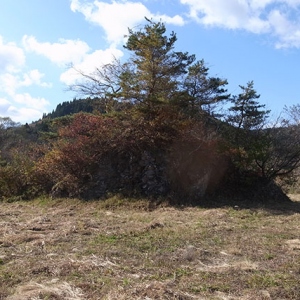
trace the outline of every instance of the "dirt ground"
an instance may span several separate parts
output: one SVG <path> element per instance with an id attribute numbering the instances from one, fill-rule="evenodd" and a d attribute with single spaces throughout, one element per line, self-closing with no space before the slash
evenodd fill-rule
<path id="1" fill-rule="evenodd" d="M 29 202 L 0 203 L 0 299 L 16 300 L 37 299 L 145 299 L 237 299 L 300 299 L 300 232 L 299 195 L 290 195 L 294 202 L 287 207 L 273 209 L 269 207 L 242 209 L 238 206 L 213 208 L 209 209 L 196 207 L 172 207 L 164 204 L 154 209 L 150 208 L 147 201 L 135 201 L 114 197 L 105 201 L 84 202 L 72 199 L 63 199 L 53 200 L 45 198 Z"/>

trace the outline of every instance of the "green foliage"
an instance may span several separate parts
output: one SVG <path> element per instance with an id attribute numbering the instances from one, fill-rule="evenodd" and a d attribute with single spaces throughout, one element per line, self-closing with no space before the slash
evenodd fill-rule
<path id="1" fill-rule="evenodd" d="M 270 110 L 265 110 L 265 105 L 261 105 L 257 100 L 260 97 L 255 90 L 253 81 L 249 81 L 246 86 L 240 86 L 242 92 L 237 96 L 232 96 L 232 101 L 233 105 L 229 108 L 229 114 L 225 121 L 231 126 L 227 127 L 228 138 L 232 146 L 232 159 L 235 164 L 242 173 L 253 172 L 264 177 L 265 177 L 264 170 L 259 165 L 259 161 L 264 157 L 269 146 L 270 141 L 267 137 L 266 124 Z"/>
<path id="2" fill-rule="evenodd" d="M 70 115 L 75 114 L 80 112 L 93 113 L 97 113 L 101 114 L 108 113 L 116 111 L 121 111 L 125 109 L 126 105 L 116 100 L 112 99 L 100 98 L 96 97 L 92 98 L 89 97 L 84 99 L 73 99 L 73 101 L 67 101 L 57 105 L 56 109 L 52 111 L 52 112 L 48 114 L 44 114 L 43 121 L 49 119 L 53 119 Z"/>
<path id="3" fill-rule="evenodd" d="M 255 90 L 253 81 L 248 82 L 246 87 L 241 85 L 242 93 L 237 96 L 234 96 L 232 99 L 233 106 L 229 108 L 229 111 L 233 113 L 227 118 L 227 122 L 232 125 L 236 127 L 245 131 L 260 129 L 265 125 L 268 115 L 270 111 L 265 109 L 265 105 L 260 104 L 256 99 L 260 98 L 260 97 Z"/>
<path id="4" fill-rule="evenodd" d="M 31 151 L 32 149 L 32 145 L 37 142 L 37 133 L 35 129 L 27 124 L 23 126 L 13 121 L 9 118 L 1 118 L 0 135 L 0 199 L 20 199 L 22 198 L 27 199 L 34 195 L 34 183 L 32 169 L 33 171 L 34 162 Z"/>
<path id="5" fill-rule="evenodd" d="M 136 32 L 129 30 L 129 35 L 127 43 L 124 47 L 132 52 L 132 56 L 127 64 L 128 68 L 120 76 L 120 85 L 122 89 L 119 94 L 123 99 L 133 101 L 146 107 L 150 108 L 159 103 L 168 103 L 179 90 L 179 81 L 181 76 L 187 72 L 187 67 L 193 63 L 195 56 L 187 53 L 179 52 L 174 52 L 174 45 L 177 39 L 176 35 L 173 31 L 169 37 L 165 36 L 166 28 L 164 24 L 160 22 L 156 23 L 147 19 L 148 23 L 143 29 Z"/>
<path id="6" fill-rule="evenodd" d="M 11 162 L 8 162 L 4 165 L 0 166 L 0 199 L 27 199 L 32 197 L 36 195 L 36 189 L 34 186 L 34 178 L 33 169 L 34 165 L 29 153 L 23 152 L 19 150 L 15 150 L 12 157 Z"/>
<path id="7" fill-rule="evenodd" d="M 191 112 L 198 112 L 204 110 L 210 113 L 214 111 L 216 105 L 224 101 L 229 99 L 230 94 L 224 94 L 228 91 L 223 87 L 228 84 L 227 80 L 222 79 L 208 76 L 209 68 L 205 64 L 204 60 L 201 60 L 192 65 L 188 69 L 188 73 L 185 77 L 183 84 L 183 88 L 185 92 L 183 99 L 183 104 L 188 105 Z"/>
<path id="8" fill-rule="evenodd" d="M 9 117 L 0 117 L 0 130 L 2 130 L 2 131 L 9 128 L 12 128 L 20 126 L 20 124 L 15 122 Z"/>

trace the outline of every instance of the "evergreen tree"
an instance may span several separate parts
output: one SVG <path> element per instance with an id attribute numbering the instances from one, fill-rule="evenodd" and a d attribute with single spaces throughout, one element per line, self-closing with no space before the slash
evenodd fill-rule
<path id="1" fill-rule="evenodd" d="M 217 77 L 210 77 L 208 74 L 209 69 L 205 66 L 204 60 L 196 61 L 195 55 L 189 55 L 188 52 L 179 52 L 174 50 L 177 39 L 176 35 L 173 31 L 168 37 L 166 34 L 166 28 L 164 24 L 160 22 L 154 22 L 146 18 L 147 22 L 144 27 L 136 31 L 129 29 L 128 39 L 124 47 L 132 53 L 128 61 L 124 63 L 116 60 L 111 63 L 98 68 L 91 74 L 85 74 L 77 70 L 82 76 L 83 81 L 77 83 L 70 87 L 70 89 L 86 96 L 96 96 L 106 100 L 110 103 L 117 100 L 121 102 L 134 104 L 148 113 L 163 104 L 170 104 L 185 110 L 190 114 L 194 114 L 203 111 L 211 113 L 216 105 L 225 100 L 228 100 L 230 96 L 225 88 L 228 81 Z"/>
<path id="2" fill-rule="evenodd" d="M 185 97 L 189 100 L 188 104 L 191 109 L 196 112 L 200 110 L 204 110 L 208 112 L 213 112 L 214 106 L 225 100 L 229 100 L 230 94 L 226 94 L 227 90 L 223 87 L 228 84 L 227 80 L 219 78 L 213 77 L 209 77 L 208 73 L 209 69 L 205 64 L 204 60 L 201 60 L 196 62 L 196 63 L 189 67 L 188 72 L 184 80 L 183 84 L 183 88 L 186 92 L 187 95 Z"/>
<path id="3" fill-rule="evenodd" d="M 247 82 L 247 86 L 240 86 L 243 92 L 238 95 L 232 98 L 233 106 L 228 109 L 232 113 L 227 119 L 228 123 L 240 129 L 248 130 L 259 129 L 264 125 L 270 111 L 265 109 L 265 105 L 259 104 L 260 103 L 256 100 L 260 98 L 255 89 L 253 81 Z"/>
<path id="4" fill-rule="evenodd" d="M 124 65 L 128 68 L 120 75 L 120 84 L 122 89 L 119 95 L 124 99 L 133 101 L 149 108 L 154 106 L 159 103 L 169 103 L 179 90 L 179 84 L 182 75 L 187 73 L 187 67 L 191 65 L 195 60 L 195 56 L 187 53 L 179 52 L 174 52 L 174 45 L 177 39 L 176 35 L 173 31 L 169 37 L 165 36 L 166 29 L 164 24 L 160 22 L 155 23 L 147 19 L 148 23 L 142 30 L 135 32 L 130 29 L 127 43 L 124 47 L 133 53 L 129 62 Z"/>
<path id="5" fill-rule="evenodd" d="M 256 100 L 260 98 L 255 89 L 253 81 L 249 81 L 246 86 L 240 86 L 242 93 L 232 98 L 233 106 L 228 109 L 232 114 L 227 117 L 227 122 L 234 127 L 229 129 L 233 146 L 236 150 L 236 155 L 235 160 L 241 171 L 257 171 L 258 169 L 264 173 L 263 169 L 260 165 L 260 161 L 264 160 L 266 154 L 270 145 L 270 141 L 267 135 L 267 131 L 265 129 L 266 122 L 270 111 L 265 109 L 265 105 L 261 104 Z"/>

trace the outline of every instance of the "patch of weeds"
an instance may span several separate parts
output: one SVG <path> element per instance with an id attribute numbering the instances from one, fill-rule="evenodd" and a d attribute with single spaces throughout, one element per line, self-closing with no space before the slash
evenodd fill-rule
<path id="1" fill-rule="evenodd" d="M 129 286 L 131 284 L 131 280 L 128 278 L 123 278 L 123 286 Z"/>
<path id="2" fill-rule="evenodd" d="M 216 285 L 212 284 L 204 284 L 206 283 L 199 285 L 193 285 L 189 287 L 189 291 L 193 293 L 197 294 L 205 292 L 214 293 L 218 291 L 218 292 L 222 292 L 227 293 L 230 291 L 230 286 L 225 284 Z"/>
<path id="3" fill-rule="evenodd" d="M 280 224 L 281 225 L 273 225 L 272 228 L 273 230 L 269 232 L 264 233 L 263 236 L 265 238 L 269 240 L 277 241 L 288 240 L 293 239 L 298 237 L 294 234 L 289 233 L 284 226 Z"/>
<path id="4" fill-rule="evenodd" d="M 266 260 L 273 260 L 275 257 L 276 256 L 270 253 L 266 253 L 264 256 Z"/>
<path id="5" fill-rule="evenodd" d="M 116 195 L 115 196 L 111 196 L 101 202 L 101 207 L 107 209 L 117 208 L 125 205 L 125 199 Z"/>
<path id="6" fill-rule="evenodd" d="M 238 210 L 230 207 L 230 208 L 227 209 L 227 215 L 230 217 L 235 218 L 240 217 L 243 213 L 245 211 Z"/>
<path id="7" fill-rule="evenodd" d="M 248 225 L 250 224 L 245 223 L 241 224 L 241 227 L 240 225 L 241 229 L 246 230 L 250 229 L 251 227 Z"/>
<path id="8" fill-rule="evenodd" d="M 289 270 L 289 272 L 297 275 L 300 275 L 300 263 L 297 261 L 291 261 L 287 262 L 281 266 L 282 269 L 286 271 L 287 270 Z"/>
<path id="9" fill-rule="evenodd" d="M 158 245 L 156 237 L 154 237 L 151 233 L 147 232 L 145 233 L 131 236 L 130 238 L 126 240 L 126 245 L 130 248 L 134 249 L 135 252 L 145 253 L 146 252 L 154 252 L 158 250 Z"/>
<path id="10" fill-rule="evenodd" d="M 49 197 L 43 196 L 40 197 L 36 199 L 35 200 L 36 203 L 41 206 L 47 206 L 50 204 L 48 203 L 53 203 L 53 199 L 52 201 Z"/>
<path id="11" fill-rule="evenodd" d="M 250 288 L 261 289 L 267 288 L 270 287 L 275 287 L 280 285 L 281 283 L 279 279 L 271 275 L 267 274 L 262 274 L 256 273 L 254 274 L 248 278 L 247 283 Z"/>
<path id="12" fill-rule="evenodd" d="M 8 198 L 7 198 L 4 200 L 8 203 L 10 203 L 19 202 L 23 200 L 23 197 L 21 196 L 13 196 Z"/>
<path id="13" fill-rule="evenodd" d="M 205 226 L 205 224 L 202 219 L 198 220 L 197 220 L 196 224 L 195 224 L 197 228 L 204 228 Z"/>
<path id="14" fill-rule="evenodd" d="M 167 280 L 171 278 L 174 278 L 174 273 L 171 273 L 167 271 L 164 272 L 161 270 L 157 272 L 152 275 L 149 275 L 145 277 L 148 280 L 163 281 Z"/>
<path id="15" fill-rule="evenodd" d="M 12 272 L 8 271 L 5 271 L 0 273 L 0 285 L 2 281 L 6 287 L 7 285 L 7 287 L 15 285 L 21 282 L 22 281 L 20 277 L 16 274 Z"/>
<path id="16" fill-rule="evenodd" d="M 51 292 L 40 292 L 38 297 L 40 297 L 37 299 L 50 300 L 60 299 L 60 296 L 55 293 Z"/>
<path id="17" fill-rule="evenodd" d="M 106 235 L 100 234 L 94 238 L 92 243 L 99 244 L 116 244 L 119 239 L 119 237 L 115 235 Z"/>
<path id="18" fill-rule="evenodd" d="M 143 199 L 127 198 L 121 195 L 115 194 L 117 195 L 108 195 L 106 199 L 102 201 L 101 202 L 100 207 L 104 209 L 116 209 L 123 208 L 132 209 L 136 209 L 147 208 L 149 205 L 149 200 L 145 199 Z"/>
<path id="19" fill-rule="evenodd" d="M 192 272 L 189 268 L 177 268 L 175 272 L 176 278 L 179 277 L 187 276 L 193 273 Z"/>
<path id="20" fill-rule="evenodd" d="M 220 236 L 216 236 L 212 238 L 212 243 L 213 241 L 214 245 L 219 246 L 223 245 L 224 242 L 223 238 L 220 237 Z"/>
<path id="21" fill-rule="evenodd" d="M 214 285 L 215 284 L 209 285 L 204 286 L 206 290 L 212 293 L 217 292 L 217 291 L 226 293 L 230 291 L 230 287 L 224 282 L 224 284 Z"/>
<path id="22" fill-rule="evenodd" d="M 192 285 L 189 287 L 189 291 L 195 294 L 197 294 L 203 292 L 203 286 L 196 285 Z"/>
<path id="23" fill-rule="evenodd" d="M 83 276 L 79 271 L 75 270 L 72 272 L 71 272 L 70 276 L 74 278 L 82 278 Z"/>
<path id="24" fill-rule="evenodd" d="M 99 277 L 94 277 L 93 280 L 94 283 L 97 284 L 98 284 L 102 286 L 107 285 L 105 286 L 110 286 L 112 283 L 112 278 L 108 276 L 97 276 Z"/>

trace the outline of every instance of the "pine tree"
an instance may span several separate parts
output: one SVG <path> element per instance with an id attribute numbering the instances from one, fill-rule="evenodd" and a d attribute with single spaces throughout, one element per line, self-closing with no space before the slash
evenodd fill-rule
<path id="1" fill-rule="evenodd" d="M 265 105 L 259 104 L 260 103 L 256 100 L 260 98 L 255 89 L 253 81 L 247 82 L 247 86 L 240 86 L 243 92 L 238 95 L 232 98 L 233 106 L 228 109 L 232 114 L 227 118 L 227 122 L 239 129 L 250 130 L 259 129 L 263 125 L 264 125 L 270 111 L 265 109 Z"/>
<path id="2" fill-rule="evenodd" d="M 188 68 L 188 73 L 185 77 L 183 84 L 183 89 L 185 92 L 185 97 L 184 101 L 189 107 L 193 112 L 205 111 L 211 113 L 212 113 L 216 105 L 224 101 L 229 99 L 230 95 L 224 87 L 228 84 L 227 80 L 215 77 L 209 77 L 208 73 L 209 69 L 205 64 L 204 60 L 200 60 Z"/>
<path id="3" fill-rule="evenodd" d="M 265 129 L 267 119 L 270 111 L 265 109 L 265 105 L 261 104 L 256 100 L 260 98 L 255 89 L 253 81 L 249 81 L 246 86 L 240 86 L 242 93 L 232 98 L 233 106 L 228 109 L 232 114 L 227 117 L 227 122 L 236 128 L 230 128 L 230 133 L 233 145 L 236 150 L 236 154 L 235 161 L 240 168 L 244 171 L 262 169 L 259 165 L 259 161 L 261 161 L 269 147 L 269 140 L 267 136 L 267 131 Z"/>
<path id="4" fill-rule="evenodd" d="M 129 100 L 150 108 L 162 103 L 168 103 L 180 89 L 179 84 L 182 75 L 187 73 L 187 67 L 191 65 L 195 60 L 195 56 L 187 53 L 179 52 L 174 52 L 174 45 L 177 39 L 176 35 L 173 31 L 169 37 L 165 36 L 166 28 L 162 22 L 155 23 L 147 18 L 148 23 L 143 29 L 135 32 L 130 29 L 127 43 L 124 47 L 133 53 L 129 62 L 125 64 L 126 70 L 120 75 L 120 84 L 122 89 L 119 95 L 125 100 Z"/>

